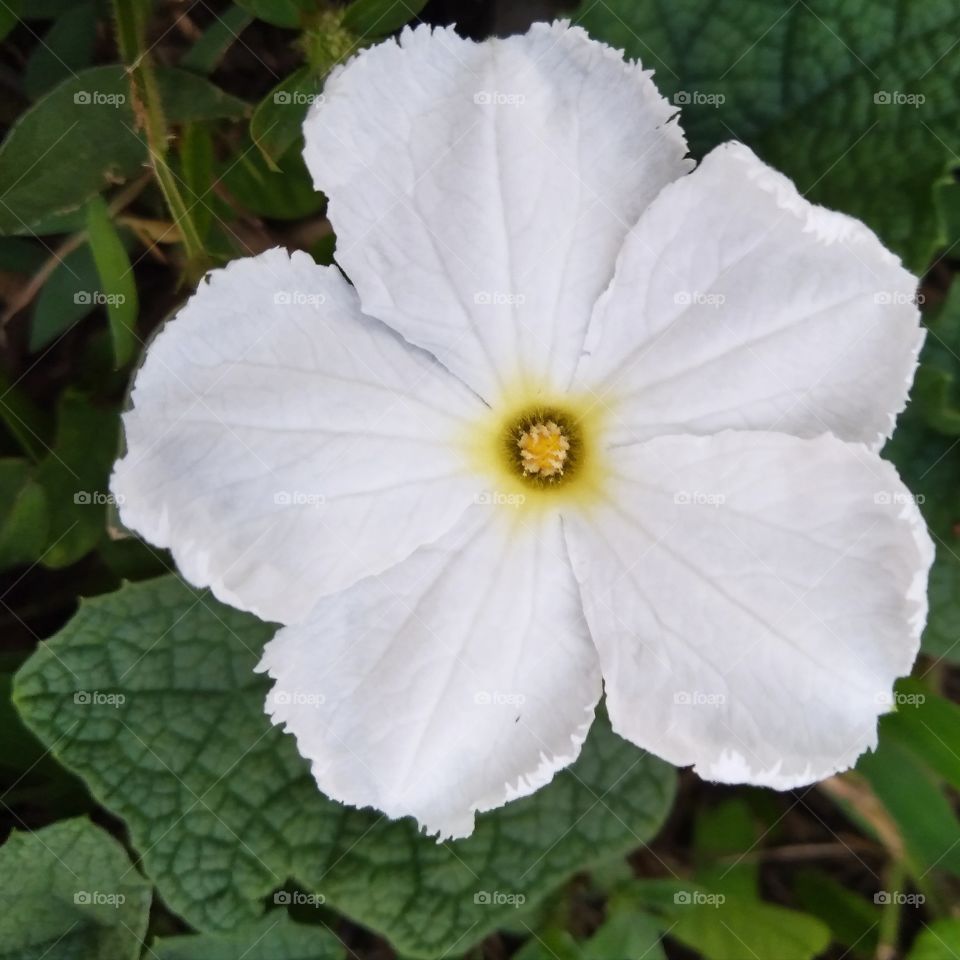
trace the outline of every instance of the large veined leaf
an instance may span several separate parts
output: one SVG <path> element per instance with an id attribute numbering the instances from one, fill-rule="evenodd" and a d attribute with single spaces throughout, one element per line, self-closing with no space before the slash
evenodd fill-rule
<path id="1" fill-rule="evenodd" d="M 923 637 L 923 650 L 930 655 L 953 661 L 960 660 L 960 534 L 957 524 L 960 519 L 960 447 L 955 439 L 931 430 L 922 420 L 918 410 L 910 407 L 899 423 L 897 431 L 884 450 L 884 456 L 894 462 L 908 486 L 916 496 L 936 547 L 936 560 L 931 571 L 928 592 L 930 607 L 928 622 Z"/>
<path id="2" fill-rule="evenodd" d="M 580 20 L 593 35 L 625 50 L 656 71 L 656 82 L 683 111 L 681 121 L 697 157 L 719 142 L 737 138 L 749 144 L 766 160 L 789 175 L 811 199 L 863 218 L 916 270 L 924 269 L 934 248 L 945 239 L 934 192 L 960 150 L 960 48 L 955 41 L 960 25 L 960 7 L 952 0 L 927 0 L 907 5 L 900 0 L 752 0 L 725 4 L 710 0 L 586 0 Z"/>
<path id="3" fill-rule="evenodd" d="M 0 960 L 136 960 L 140 954 L 151 898 L 151 887 L 133 866 L 120 843 L 85 819 L 64 820 L 34 833 L 14 832 L 0 850 Z"/>
<path id="4" fill-rule="evenodd" d="M 311 926 L 293 923 L 283 911 L 273 911 L 260 920 L 223 935 L 212 934 L 163 938 L 153 944 L 147 956 L 156 960 L 254 960 L 344 960 L 346 953 L 344 946 L 325 926 Z"/>
<path id="5" fill-rule="evenodd" d="M 618 856 L 648 840 L 666 814 L 674 789 L 673 769 L 633 748 L 598 721 L 577 763 L 536 794 L 481 817 L 471 839 L 441 845 L 418 834 L 412 821 L 390 822 L 375 813 L 346 808 L 322 797 L 291 738 L 270 725 L 262 710 L 268 682 L 252 670 L 274 627 L 224 606 L 173 577 L 127 586 L 115 594 L 84 602 L 74 620 L 38 650 L 17 675 L 14 697 L 24 719 L 65 765 L 82 776 L 96 797 L 126 821 L 145 868 L 169 906 L 201 930 L 226 930 L 263 912 L 262 898 L 293 880 L 316 900 L 384 933 L 406 956 L 434 957 L 456 948 L 461 951 L 583 866 Z"/>
<path id="6" fill-rule="evenodd" d="M 930 575 L 928 594 L 930 606 L 928 622 L 923 638 L 923 650 L 932 656 L 960 662 L 960 486 L 960 446 L 957 442 L 960 418 L 956 384 L 960 381 L 960 289 L 955 285 L 942 308 L 925 316 L 928 331 L 906 413 L 900 418 L 896 432 L 883 454 L 894 463 L 917 500 L 936 546 L 936 560 Z"/>

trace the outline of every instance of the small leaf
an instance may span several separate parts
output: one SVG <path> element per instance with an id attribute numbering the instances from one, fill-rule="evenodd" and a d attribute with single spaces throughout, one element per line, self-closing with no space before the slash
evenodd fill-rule
<path id="1" fill-rule="evenodd" d="M 745 957 L 775 957 L 779 960 L 811 960 L 825 950 L 831 939 L 829 929 L 817 918 L 792 910 L 751 899 L 728 897 L 718 905 L 692 904 L 675 913 L 667 935 L 701 953 L 706 960 L 741 960 Z"/>
<path id="2" fill-rule="evenodd" d="M 238 98 L 226 93 L 209 81 L 189 71 L 170 67 L 158 67 L 155 72 L 166 117 L 171 124 L 240 118 L 248 113 L 248 105 Z"/>
<path id="3" fill-rule="evenodd" d="M 123 366 L 135 356 L 139 340 L 135 330 L 138 313 L 137 291 L 131 263 L 121 240 L 110 218 L 107 206 L 98 196 L 89 203 L 87 222 L 88 238 L 100 282 L 99 294 L 104 299 L 109 319 L 115 359 L 117 367 Z"/>
<path id="4" fill-rule="evenodd" d="M 301 134 L 302 125 L 310 106 L 319 97 L 323 84 L 323 78 L 309 66 L 304 66 L 288 76 L 269 93 L 256 108 L 251 119 L 250 134 L 273 169 L 278 169 L 279 161 Z"/>
<path id="5" fill-rule="evenodd" d="M 18 382 L 13 382 L 0 370 L 0 419 L 25 453 L 34 461 L 40 461 L 47 452 L 47 442 L 51 429 L 51 424 L 45 412 L 36 406 L 20 388 Z"/>
<path id="6" fill-rule="evenodd" d="M 0 40 L 4 39 L 18 22 L 21 5 L 21 0 L 6 0 L 0 4 Z"/>
<path id="7" fill-rule="evenodd" d="M 960 706 L 933 693 L 918 680 L 908 679 L 898 683 L 896 693 L 896 710 L 881 719 L 881 742 L 888 740 L 899 743 L 956 789 L 960 791 Z"/>
<path id="8" fill-rule="evenodd" d="M 513 960 L 585 960 L 575 939 L 566 930 L 551 930 L 546 932 L 535 934 L 513 956 Z"/>
<path id="9" fill-rule="evenodd" d="M 326 202 L 323 194 L 316 190 L 302 157 L 301 151 L 295 146 L 280 157 L 275 169 L 271 169 L 261 152 L 251 143 L 248 148 L 230 158 L 220 178 L 223 185 L 244 209 L 259 217 L 284 220 L 300 219 L 318 212 Z"/>
<path id="10" fill-rule="evenodd" d="M 330 265 L 334 263 L 336 244 L 336 236 L 331 232 L 319 238 L 309 248 L 310 254 L 319 265 Z"/>
<path id="11" fill-rule="evenodd" d="M 230 7 L 223 13 L 218 15 L 193 46 L 180 61 L 181 67 L 203 74 L 208 74 L 213 72 L 229 49 L 253 20 L 252 14 L 239 6 L 235 5 Z"/>
<path id="12" fill-rule="evenodd" d="M 33 274 L 47 260 L 48 254 L 40 244 L 29 240 L 24 240 L 14 237 L 1 237 L 0 242 L 0 270 L 25 275 Z"/>
<path id="13" fill-rule="evenodd" d="M 830 940 L 829 929 L 817 918 L 792 910 L 760 901 L 752 897 L 724 894 L 685 880 L 656 880 L 635 880 L 618 888 L 617 897 L 623 902 L 665 917 L 665 931 L 668 936 L 701 953 L 706 960 L 741 960 L 745 957 L 775 957 L 779 960 L 810 960 L 823 952 Z"/>
<path id="14" fill-rule="evenodd" d="M 830 927 L 834 939 L 858 955 L 872 957 L 876 948 L 880 918 L 880 909 L 867 899 L 846 887 L 822 870 L 804 869 L 799 872 L 794 883 L 794 892 L 798 906 L 807 912 L 816 916 Z"/>
<path id="15" fill-rule="evenodd" d="M 960 919 L 954 918 L 939 921 L 923 928 L 919 934 L 912 948 L 907 956 L 907 960 L 944 960 L 948 958 L 952 960 L 960 955 Z"/>
<path id="16" fill-rule="evenodd" d="M 238 4 L 251 14 L 259 19 L 277 26 L 295 29 L 300 26 L 301 17 L 305 7 L 305 0 L 237 0 Z"/>
<path id="17" fill-rule="evenodd" d="M 68 391 L 60 402 L 56 440 L 53 447 L 37 469 L 36 478 L 44 490 L 48 505 L 49 526 L 48 543 L 42 557 L 43 564 L 54 569 L 71 564 L 93 549 L 106 532 L 106 507 L 109 502 L 108 480 L 118 443 L 119 418 L 116 412 L 95 407 L 84 395 Z"/>
<path id="18" fill-rule="evenodd" d="M 0 571 L 19 564 L 29 563 L 39 558 L 47 542 L 46 498 L 42 488 L 33 478 L 32 466 L 28 461 L 11 458 L 0 458 Z"/>
<path id="19" fill-rule="evenodd" d="M 946 870 L 960 877 L 960 845 L 954 843 L 960 829 L 955 814 L 939 780 L 903 745 L 889 738 L 881 741 L 877 752 L 862 755 L 855 769 L 867 778 L 872 788 L 896 823 L 904 840 L 912 868 L 918 874 L 926 875 L 931 869 Z"/>
<path id="20" fill-rule="evenodd" d="M 94 960 L 137 960 L 146 930 L 151 897 L 150 885 L 134 870 L 122 846 L 103 830 L 84 819 L 62 821 L 33 833 L 14 831 L 0 850 L 0 900 L 5 905 L 0 917 L 0 950 L 3 956 L 20 960 Z"/>
<path id="21" fill-rule="evenodd" d="M 86 243 L 66 256 L 55 268 L 42 288 L 35 303 L 30 327 L 29 348 L 33 353 L 45 348 L 95 308 L 95 293 L 99 286 L 97 269 L 90 247 Z"/>
<path id="22" fill-rule="evenodd" d="M 358 36 L 367 39 L 381 38 L 393 33 L 415 18 L 426 5 L 426 0 L 355 0 L 346 9 L 343 20 L 343 26 Z"/>
<path id="23" fill-rule="evenodd" d="M 96 36 L 97 16 L 95 4 L 91 2 L 81 2 L 64 12 L 54 23 L 34 49 L 26 65 L 23 80 L 24 89 L 30 99 L 34 100 L 91 63 Z"/>
<path id="24" fill-rule="evenodd" d="M 58 18 L 70 9 L 75 0 L 30 0 L 22 14 L 24 20 L 50 20 Z"/>
<path id="25" fill-rule="evenodd" d="M 0 235 L 30 231 L 54 215 L 78 207 L 113 183 L 121 181 L 140 171 L 146 160 L 146 148 L 131 107 L 128 81 L 122 66 L 112 65 L 87 69 L 52 89 L 19 118 L 0 147 L 0 182 L 7 184 L 0 210 Z M 247 106 L 191 72 L 164 67 L 156 72 L 168 120 L 178 122 L 239 116 Z"/>
<path id="26" fill-rule="evenodd" d="M 631 907 L 615 902 L 608 906 L 607 919 L 595 934 L 582 945 L 583 956 L 592 960 L 623 960 L 637 958 L 644 960 L 666 960 L 660 941 L 663 926 L 648 914 Z"/>
<path id="27" fill-rule="evenodd" d="M 696 877 L 699 882 L 713 891 L 756 898 L 758 889 L 759 867 L 757 863 L 740 860 L 738 856 L 750 851 L 757 840 L 758 832 L 754 816 L 743 798 L 732 798 L 700 812 L 695 822 L 694 851 L 698 864 Z"/>

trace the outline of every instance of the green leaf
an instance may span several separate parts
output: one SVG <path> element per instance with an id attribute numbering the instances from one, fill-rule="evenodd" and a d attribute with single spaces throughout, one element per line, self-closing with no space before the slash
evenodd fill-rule
<path id="1" fill-rule="evenodd" d="M 130 100 L 128 80 L 121 65 L 94 67 L 56 86 L 20 117 L 0 147 L 0 182 L 7 184 L 0 210 L 0 233 L 7 234 L 28 230 L 52 215 L 78 207 L 107 186 L 139 173 L 146 159 L 146 146 L 136 123 Z M 191 72 L 169 68 L 156 70 L 166 112 L 171 123 L 239 116 L 246 108 L 244 104 Z"/>
<path id="2" fill-rule="evenodd" d="M 355 0 L 346 9 L 342 23 L 344 27 L 360 37 L 367 39 L 374 39 L 384 37 L 398 30 L 417 16 L 426 4 L 426 0 Z"/>
<path id="3" fill-rule="evenodd" d="M 956 482 L 960 473 L 960 446 L 955 439 L 933 430 L 924 422 L 919 411 L 911 405 L 900 418 L 896 432 L 882 454 L 894 463 L 918 502 L 936 546 L 936 559 L 930 574 L 928 593 L 930 610 L 922 641 L 922 650 L 931 656 L 960 663 L 960 524 L 960 485 Z"/>
<path id="4" fill-rule="evenodd" d="M 693 848 L 698 865 L 696 877 L 699 882 L 713 891 L 755 897 L 758 889 L 759 865 L 755 862 L 745 862 L 739 857 L 752 849 L 759 835 L 753 814 L 744 799 L 738 797 L 726 800 L 716 806 L 701 810 L 696 818 Z"/>
<path id="5" fill-rule="evenodd" d="M 29 335 L 29 348 L 33 353 L 42 350 L 91 312 L 96 306 L 95 294 L 99 286 L 97 268 L 90 246 L 84 244 L 71 252 L 56 266 L 41 289 L 34 306 Z"/>
<path id="6" fill-rule="evenodd" d="M 70 9 L 75 0 L 31 0 L 22 11 L 23 20 L 43 20 L 56 19 Z"/>
<path id="7" fill-rule="evenodd" d="M 669 927 L 669 936 L 698 951 L 708 960 L 742 960 L 746 957 L 775 957 L 779 960 L 811 960 L 825 950 L 831 940 L 829 930 L 820 920 L 796 911 L 746 898 L 727 897 L 725 901 L 716 905 L 693 903 L 674 914 L 674 925 Z"/>
<path id="8" fill-rule="evenodd" d="M 253 20 L 253 15 L 239 6 L 235 5 L 230 7 L 223 13 L 218 15 L 180 62 L 180 67 L 204 74 L 208 74 L 214 71 L 228 50 Z"/>
<path id="9" fill-rule="evenodd" d="M 133 581 L 154 578 L 173 571 L 173 563 L 166 551 L 158 550 L 135 537 L 124 537 L 120 539 L 106 539 L 99 545 L 98 556 L 104 566 L 112 572 L 118 581 L 129 580 Z M 118 520 L 115 525 L 119 526 Z"/>
<path id="10" fill-rule="evenodd" d="M 960 356 L 957 352 L 960 348 L 960 284 L 953 282 L 943 305 L 934 317 L 926 316 L 928 332 L 912 392 L 912 400 L 917 412 L 932 429 L 953 436 L 960 435 Z"/>
<path id="11" fill-rule="evenodd" d="M 31 834 L 15 831 L 0 850 L 0 900 L 5 905 L 0 917 L 0 960 L 137 960 L 146 930 L 151 896 L 150 887 L 132 866 L 122 846 L 107 833 L 85 820 L 66 820 Z"/>
<path id="12" fill-rule="evenodd" d="M 23 451 L 36 461 L 42 459 L 47 450 L 46 440 L 50 431 L 50 424 L 45 412 L 40 410 L 26 395 L 21 389 L 18 381 L 12 381 L 0 370 L 0 419 L 5 425 L 10 434 L 17 442 Z"/>
<path id="13" fill-rule="evenodd" d="M 250 126 L 250 134 L 272 168 L 278 169 L 280 159 L 300 136 L 303 122 L 310 106 L 320 95 L 323 85 L 323 77 L 310 66 L 304 66 L 292 73 L 266 95 L 254 111 Z"/>
<path id="14" fill-rule="evenodd" d="M 625 960 L 629 958 L 641 958 L 645 960 L 666 960 L 660 941 L 662 931 L 661 924 L 647 913 L 625 906 L 610 905 L 607 918 L 596 933 L 582 945 L 583 956 L 591 960 Z"/>
<path id="15" fill-rule="evenodd" d="M 336 244 L 336 236 L 331 232 L 322 236 L 308 247 L 308 251 L 317 263 L 323 265 L 331 265 L 334 263 Z"/>
<path id="16" fill-rule="evenodd" d="M 897 702 L 896 710 L 881 719 L 881 737 L 899 743 L 956 789 L 960 791 L 960 706 L 933 693 L 918 680 L 909 679 L 898 682 L 896 694 Z"/>
<path id="17" fill-rule="evenodd" d="M 87 228 L 89 243 L 100 281 L 100 294 L 105 298 L 117 368 L 123 366 L 135 356 L 139 342 L 136 332 L 136 322 L 138 314 L 138 296 L 132 266 L 123 244 L 112 222 L 106 205 L 101 198 L 95 197 L 88 206 Z"/>
<path id="18" fill-rule="evenodd" d="M 513 960 L 584 960 L 584 956 L 581 952 L 578 944 L 571 934 L 564 930 L 553 929 L 539 934 L 535 933 L 513 956 Z"/>
<path id="19" fill-rule="evenodd" d="M 191 209 L 194 222 L 205 248 L 210 237 L 213 212 L 211 205 L 214 199 L 212 192 L 215 176 L 214 172 L 215 156 L 213 137 L 209 128 L 202 124 L 190 124 L 185 126 L 180 141 L 181 186 L 185 201 Z"/>
<path id="20" fill-rule="evenodd" d="M 302 157 L 302 152 L 295 146 L 280 157 L 275 169 L 271 169 L 262 153 L 251 144 L 238 155 L 230 157 L 220 179 L 222 184 L 244 209 L 259 217 L 284 220 L 300 219 L 318 212 L 326 202 L 324 195 L 316 190 Z"/>
<path id="21" fill-rule="evenodd" d="M 872 788 L 896 823 L 904 840 L 913 872 L 925 876 L 931 869 L 946 870 L 960 877 L 960 848 L 955 839 L 960 831 L 960 825 L 940 782 L 906 747 L 890 738 L 881 739 L 878 751 L 861 756 L 856 769 L 866 777 Z"/>
<path id="22" fill-rule="evenodd" d="M 128 586 L 114 594 L 84 602 L 74 620 L 35 653 L 17 676 L 15 699 L 26 722 L 69 768 L 82 775 L 97 799 L 126 821 L 146 868 L 167 904 L 199 930 L 226 930 L 261 913 L 263 898 L 292 879 L 333 907 L 382 932 L 409 957 L 434 957 L 479 939 L 514 914 L 520 897 L 533 906 L 575 870 L 621 855 L 649 838 L 659 827 L 673 797 L 674 770 L 615 736 L 599 718 L 578 761 L 536 794 L 479 817 L 476 833 L 467 840 L 442 845 L 418 834 L 411 820 L 391 822 L 371 811 L 347 808 L 323 798 L 290 736 L 271 726 L 262 709 L 269 682 L 253 670 L 273 627 L 223 605 L 172 577 Z M 74 703 L 78 691 L 123 695 L 123 702 Z"/>
<path id="23" fill-rule="evenodd" d="M 34 479 L 32 465 L 24 460 L 9 458 L 0 458 L 0 570 L 34 561 L 40 556 L 47 542 L 46 498 L 43 489 Z"/>
<path id="24" fill-rule="evenodd" d="M 343 943 L 324 926 L 310 926 L 294 923 L 282 911 L 273 911 L 258 921 L 240 927 L 226 935 L 182 936 L 161 939 L 153 943 L 149 957 L 155 960 L 254 960 L 344 960 L 346 953 Z"/>
<path id="25" fill-rule="evenodd" d="M 656 70 L 657 85 L 683 109 L 681 122 L 698 157 L 718 143 L 736 138 L 747 143 L 767 161 L 795 180 L 800 190 L 817 202 L 845 211 L 866 221 L 916 271 L 922 271 L 945 238 L 936 193 L 960 149 L 960 47 L 954 41 L 960 26 L 960 8 L 951 0 L 929 0 L 921 4 L 905 4 L 898 0 L 803 0 L 756 0 L 748 4 L 718 4 L 713 0 L 673 0 L 669 3 L 629 0 L 583 3 L 581 22 L 595 36 L 621 48 Z"/>
<path id="26" fill-rule="evenodd" d="M 752 897 L 725 894 L 685 880 L 635 880 L 620 887 L 616 895 L 621 902 L 664 916 L 667 935 L 700 952 L 708 960 L 742 960 L 746 957 L 775 957 L 779 960 L 810 960 L 822 952 L 830 941 L 829 929 L 816 918 L 796 911 L 762 902 Z"/>
<path id="27" fill-rule="evenodd" d="M 18 22 L 21 4 L 21 0 L 5 0 L 0 6 L 0 40 L 4 39 Z"/>
<path id="28" fill-rule="evenodd" d="M 110 469 L 117 453 L 119 418 L 116 411 L 97 408 L 83 395 L 68 390 L 60 404 L 56 438 L 53 447 L 37 469 L 36 478 L 46 494 L 49 520 L 48 544 L 41 559 L 45 566 L 55 568 L 66 566 L 78 560 L 96 546 L 106 533 L 106 507 L 109 501 L 108 484 Z"/>
<path id="29" fill-rule="evenodd" d="M 808 869 L 800 870 L 794 882 L 794 892 L 797 904 L 805 911 L 816 916 L 829 926 L 835 940 L 857 955 L 872 957 L 876 948 L 879 933 L 880 911 L 874 904 L 843 885 L 823 870 Z"/>
<path id="30" fill-rule="evenodd" d="M 960 956 L 960 919 L 949 919 L 936 922 L 926 927 L 921 931 L 908 955 L 907 960 L 944 960 Z"/>
<path id="31" fill-rule="evenodd" d="M 46 260 L 49 254 L 40 244 L 31 240 L 25 240 L 14 237 L 1 237 L 0 242 L 0 270 L 26 275 L 34 273 Z"/>
<path id="32" fill-rule="evenodd" d="M 84 230 L 86 219 L 86 211 L 84 207 L 80 206 L 66 211 L 52 213 L 31 222 L 29 227 L 22 225 L 14 230 L 10 231 L 11 235 L 43 236 L 53 234 L 72 233 Z"/>
<path id="33" fill-rule="evenodd" d="M 936 195 L 936 199 L 944 224 L 947 247 L 953 247 L 960 238 L 960 183 L 956 179 L 956 170 L 952 181 L 941 184 Z"/>
<path id="34" fill-rule="evenodd" d="M 166 119 L 171 123 L 187 123 L 240 118 L 249 112 L 249 106 L 241 100 L 225 92 L 207 80 L 189 71 L 167 67 L 156 67 L 156 75 Z"/>
<path id="35" fill-rule="evenodd" d="M 300 26 L 301 17 L 306 5 L 306 0 L 237 0 L 238 5 L 259 19 L 277 26 L 295 29 Z"/>
<path id="36" fill-rule="evenodd" d="M 23 81 L 24 89 L 30 99 L 34 100 L 62 81 L 91 64 L 96 36 L 97 16 L 94 2 L 82 2 L 65 11 L 54 23 L 34 49 L 26 65 Z"/>
<path id="37" fill-rule="evenodd" d="M 23 723 L 12 702 L 13 674 L 26 657 L 25 650 L 12 653 L 0 654 L 0 728 L 3 732 L 3 750 L 0 754 L 0 777 L 3 781 L 3 805 L 15 818 L 20 804 L 27 804 L 31 815 L 35 817 L 38 811 L 55 811 L 59 817 L 91 809 L 92 804 L 81 782 L 57 763 Z"/>

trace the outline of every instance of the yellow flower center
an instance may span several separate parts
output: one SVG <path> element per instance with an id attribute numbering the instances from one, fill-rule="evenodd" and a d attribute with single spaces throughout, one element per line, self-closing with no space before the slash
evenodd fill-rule
<path id="1" fill-rule="evenodd" d="M 609 403 L 599 404 L 593 394 L 560 393 L 520 384 L 496 399 L 463 439 L 469 464 L 489 482 L 489 503 L 511 506 L 510 514 L 529 516 L 531 511 L 561 506 L 586 508 L 606 495 L 609 478 L 604 450 Z"/>
<path id="2" fill-rule="evenodd" d="M 537 475 L 545 479 L 562 475 L 570 447 L 570 442 L 561 427 L 552 419 L 545 422 L 538 421 L 523 431 L 517 441 L 523 473 Z"/>

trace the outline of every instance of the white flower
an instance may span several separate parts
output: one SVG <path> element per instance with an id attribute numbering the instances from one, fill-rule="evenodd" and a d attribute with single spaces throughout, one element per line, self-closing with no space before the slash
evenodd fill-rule
<path id="1" fill-rule="evenodd" d="M 124 521 L 151 542 L 170 548 L 184 576 L 230 604 L 284 624 L 260 664 L 277 682 L 267 708 L 295 737 L 323 792 L 346 803 L 414 817 L 432 833 L 461 838 L 473 830 L 474 814 L 532 792 L 577 757 L 604 687 L 613 729 L 648 751 L 714 780 L 793 788 L 846 768 L 871 747 L 895 677 L 909 673 L 926 613 L 925 584 L 933 550 L 917 508 L 891 466 L 876 455 L 903 407 L 922 339 L 912 277 L 862 223 L 807 203 L 791 183 L 735 142 L 713 150 L 693 173 L 674 113 L 644 70 L 563 22 L 477 45 L 446 30 L 417 29 L 362 53 L 332 77 L 305 124 L 307 164 L 329 199 L 341 273 L 276 249 L 213 273 L 150 348 L 125 419 L 128 450 L 112 481 Z"/>

